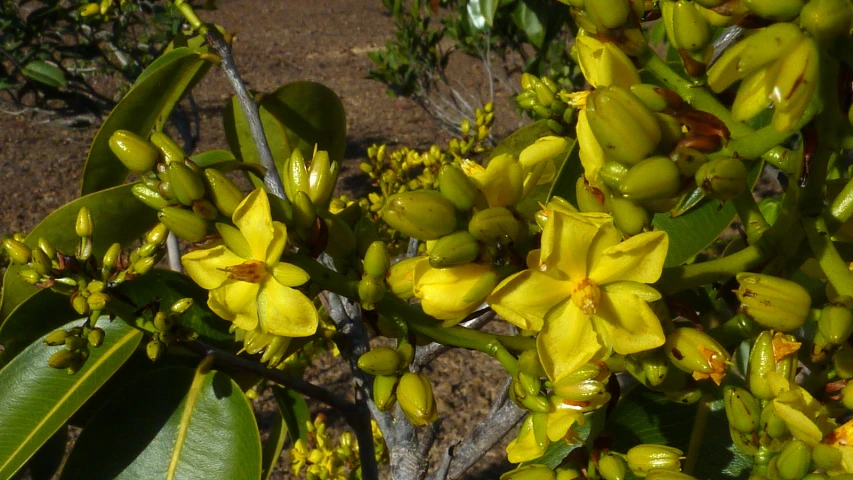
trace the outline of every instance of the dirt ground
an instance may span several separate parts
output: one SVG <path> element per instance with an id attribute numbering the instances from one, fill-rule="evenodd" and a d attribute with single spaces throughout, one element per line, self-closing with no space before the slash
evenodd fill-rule
<path id="1" fill-rule="evenodd" d="M 449 137 L 432 118 L 411 101 L 387 96 L 383 85 L 366 77 L 372 64 L 365 53 L 380 48 L 393 34 L 391 21 L 380 0 L 354 0 L 343 3 L 334 0 L 278 1 L 218 0 L 218 11 L 202 12 L 203 17 L 238 32 L 233 49 L 238 66 L 251 89 L 269 92 L 284 82 L 313 79 L 336 90 L 346 108 L 348 123 L 346 155 L 343 171 L 347 191 L 363 187 L 365 179 L 358 172 L 358 163 L 366 158 L 365 149 L 374 142 L 424 148 L 433 143 L 444 144 Z M 81 172 L 95 128 L 69 129 L 23 115 L 0 114 L 0 233 L 29 230 L 48 213 L 77 196 Z M 457 350 L 440 358 L 427 372 L 434 386 L 442 421 L 439 444 L 433 450 L 433 465 L 450 442 L 462 439 L 487 410 L 504 378 L 498 364 L 485 356 Z M 214 70 L 193 92 L 201 114 L 200 142 L 196 151 L 227 147 L 218 116 L 231 93 L 223 74 Z M 310 380 L 351 396 L 346 369 L 333 359 L 326 358 L 310 372 Z M 485 79 L 480 61 L 465 58 L 455 59 L 454 74 L 472 92 L 482 92 Z M 508 468 L 501 445 L 472 468 L 466 478 L 495 478 Z M 496 138 L 519 126 L 506 92 L 497 91 Z M 259 422 L 265 424 L 270 404 L 259 406 Z M 291 478 L 282 472 L 276 472 L 277 478 Z M 287 466 L 286 452 L 280 466 Z M 324 412 L 334 421 L 334 412 Z M 314 412 L 324 410 L 315 404 Z"/>

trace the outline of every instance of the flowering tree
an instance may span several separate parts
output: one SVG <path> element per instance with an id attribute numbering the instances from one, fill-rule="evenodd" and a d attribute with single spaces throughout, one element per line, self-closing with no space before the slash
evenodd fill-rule
<path id="1" fill-rule="evenodd" d="M 393 478 L 457 478 L 509 431 L 508 460 L 519 465 L 502 479 L 744 478 L 812 479 L 853 475 L 850 380 L 853 376 L 853 278 L 850 247 L 853 186 L 845 160 L 853 135 L 849 114 L 853 6 L 845 0 L 783 1 L 659 1 L 595 0 L 565 2 L 580 31 L 571 51 L 592 89 L 566 92 L 546 77 L 522 76 L 518 105 L 539 119 L 491 148 L 485 143 L 495 112 L 488 104 L 460 126 L 461 137 L 425 152 L 372 146 L 362 169 L 377 187 L 367 198 L 333 197 L 345 136 L 345 116 L 337 95 L 321 85 L 301 81 L 253 98 L 239 77 L 225 28 L 203 23 L 188 3 L 176 1 L 192 33 L 181 46 L 173 44 L 141 76 L 96 134 L 83 174 L 81 197 L 54 212 L 28 234 L 8 235 L 2 242 L 8 262 L 0 308 L 0 478 L 10 477 L 26 464 L 53 472 L 65 456 L 66 424 L 83 427 L 61 470 L 61 478 L 268 478 L 289 434 L 293 470 L 310 478 L 377 478 L 385 460 Z M 473 349 L 497 360 L 508 380 L 491 410 L 431 473 L 427 461 L 440 415 L 423 367 L 449 348 Z M 237 93 L 223 114 L 229 148 L 189 155 L 162 131 L 169 112 L 216 63 Z M 352 368 L 353 402 L 303 380 L 304 368 L 323 350 L 336 351 Z M 263 443 L 248 399 L 270 389 L 280 410 Z M 338 411 L 353 430 L 331 439 L 322 418 L 306 419 L 305 397 Z M 762 170 L 776 172 L 783 186 L 757 203 L 752 188 Z M 479 330 L 490 321 L 511 323 L 512 335 Z M 649 38 L 663 38 L 667 61 L 648 46 Z M 387 336 L 395 345 L 369 348 L 370 336 Z M 246 193 L 232 179 L 244 173 L 254 186 Z M 482 1 L 484 21 L 498 8 Z M 722 234 L 737 217 L 737 235 Z M 171 270 L 154 267 L 167 254 Z"/>

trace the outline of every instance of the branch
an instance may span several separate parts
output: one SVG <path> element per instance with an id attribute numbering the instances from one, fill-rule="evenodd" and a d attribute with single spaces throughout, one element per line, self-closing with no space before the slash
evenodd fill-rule
<path id="1" fill-rule="evenodd" d="M 251 131 L 259 157 L 261 165 L 266 168 L 264 183 L 269 192 L 283 199 L 286 198 L 284 188 L 279 177 L 269 146 L 266 140 L 257 104 L 249 93 L 237 70 L 233 57 L 231 48 L 222 35 L 216 28 L 209 28 L 205 34 L 208 43 L 221 58 L 221 65 L 234 91 Z"/>
<path id="2" fill-rule="evenodd" d="M 427 365 L 437 358 L 451 349 L 452 347 L 438 343 L 431 343 L 423 347 L 418 347 L 413 363 L 418 368 Z M 459 325 L 463 327 L 478 330 L 482 328 L 496 317 L 496 312 L 489 310 L 486 313 L 476 312 L 478 315 L 466 321 L 461 322 Z"/>

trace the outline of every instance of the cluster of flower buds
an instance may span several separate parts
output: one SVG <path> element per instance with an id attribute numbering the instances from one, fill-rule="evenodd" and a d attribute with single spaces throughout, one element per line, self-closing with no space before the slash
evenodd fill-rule
<path id="1" fill-rule="evenodd" d="M 48 361 L 50 367 L 58 369 L 66 369 L 69 374 L 76 373 L 85 363 L 90 354 L 89 347 L 100 347 L 104 340 L 105 334 L 103 329 L 94 326 L 87 321 L 83 326 L 70 328 L 66 330 L 57 330 L 47 335 L 44 340 L 45 344 L 49 346 L 60 346 L 65 347 L 52 354 Z"/>
<path id="2" fill-rule="evenodd" d="M 524 73 L 521 78 L 522 92 L 517 95 L 515 99 L 516 103 L 522 110 L 526 111 L 537 120 L 546 120 L 549 127 L 555 134 L 560 135 L 573 120 L 574 111 L 564 99 L 566 91 L 559 88 L 555 82 L 547 76 L 537 77 L 529 73 Z"/>
<path id="3" fill-rule="evenodd" d="M 118 130 L 110 136 L 109 144 L 112 151 L 127 168 L 141 177 L 141 182 L 132 187 L 133 194 L 144 204 L 159 211 L 158 215 L 161 222 L 181 239 L 194 243 L 202 241 L 207 235 L 213 221 L 222 216 L 230 218 L 244 197 L 243 192 L 217 167 L 225 164 L 213 164 L 204 169 L 186 156 L 181 148 L 170 138 L 162 132 L 153 132 L 148 140 L 127 130 Z"/>
<path id="4" fill-rule="evenodd" d="M 576 24 L 586 31 L 602 39 L 606 39 L 615 44 L 628 55 L 637 56 L 644 52 L 647 47 L 647 43 L 639 24 L 646 16 L 646 2 L 642 0 L 560 0 L 570 6 L 570 12 Z"/>
<path id="5" fill-rule="evenodd" d="M 375 304 L 383 298 L 387 289 L 385 279 L 391 265 L 391 258 L 387 248 L 384 242 L 377 240 L 370 243 L 365 251 L 363 263 L 363 272 L 362 277 L 358 285 L 358 294 L 361 301 L 362 308 L 369 310 L 374 310 Z"/>
<path id="6" fill-rule="evenodd" d="M 140 319 L 142 326 L 154 331 L 146 346 L 146 355 L 153 361 L 157 361 L 166 351 L 169 346 L 180 341 L 190 341 L 197 338 L 197 333 L 181 325 L 181 317 L 193 306 L 193 299 L 188 297 L 177 300 L 170 306 L 168 312 L 161 310 L 155 312 L 151 320 Z"/>
<path id="7" fill-rule="evenodd" d="M 383 347 L 375 348 L 367 352 L 360 357 L 358 363 L 359 368 L 369 374 L 374 375 L 373 390 L 373 399 L 376 406 L 382 411 L 387 411 L 393 407 L 395 403 L 399 403 L 402 411 L 414 426 L 426 426 L 437 420 L 437 408 L 430 382 L 424 374 L 407 371 L 414 356 L 414 347 L 404 339 L 398 339 L 397 348 Z"/>
<path id="8" fill-rule="evenodd" d="M 87 3 L 79 7 L 78 11 L 80 16 L 85 18 L 86 17 L 101 16 L 107 18 L 117 10 L 124 8 L 129 2 L 129 0 L 122 0 L 118 1 L 110 0 L 101 0 L 100 3 Z"/>
<path id="9" fill-rule="evenodd" d="M 291 155 L 285 162 L 282 168 L 281 175 L 287 198 L 293 203 L 297 203 L 297 196 L 306 195 L 316 207 L 323 208 L 327 207 L 334 189 L 339 171 L 339 164 L 335 161 L 331 161 L 327 151 L 319 151 L 315 148 L 310 165 L 306 165 L 304 157 L 299 149 L 294 149 Z"/>
<path id="10" fill-rule="evenodd" d="M 295 440 L 290 452 L 291 471 L 295 475 L 299 475 L 305 467 L 305 478 L 320 480 L 335 480 L 353 478 L 360 478 L 361 461 L 359 455 L 358 444 L 352 432 L 347 431 L 341 432 L 336 442 L 328 435 L 325 415 L 321 413 L 315 417 L 313 422 L 306 420 L 307 441 L 300 438 Z M 375 422 L 371 420 L 375 454 L 377 463 L 387 459 L 388 452 L 383 438 Z"/>

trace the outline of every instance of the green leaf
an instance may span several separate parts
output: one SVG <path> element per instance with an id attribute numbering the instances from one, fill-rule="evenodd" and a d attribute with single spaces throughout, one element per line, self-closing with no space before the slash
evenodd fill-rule
<path id="1" fill-rule="evenodd" d="M 546 120 L 540 120 L 527 125 L 516 131 L 504 139 L 495 147 L 490 155 L 490 159 L 502 154 L 511 154 L 517 158 L 524 149 L 533 143 L 538 139 L 546 136 L 555 135 L 553 131 L 548 127 Z"/>
<path id="2" fill-rule="evenodd" d="M 42 446 L 32 457 L 28 463 L 32 480 L 51 480 L 59 468 L 65 456 L 68 439 L 68 430 L 67 426 L 63 426 L 53 435 Z"/>
<path id="3" fill-rule="evenodd" d="M 81 433 L 63 470 L 62 479 L 114 478 L 119 479 L 197 478 L 258 479 L 261 474 L 261 445 L 257 426 L 251 406 L 239 387 L 230 377 L 218 371 L 198 372 L 187 368 L 173 367 L 158 370 L 138 379 L 120 391 L 102 408 Z"/>
<path id="4" fill-rule="evenodd" d="M 232 161 L 236 158 L 232 152 L 227 150 L 213 150 L 204 152 L 190 156 L 190 159 L 201 167 L 206 167 L 220 163 Z"/>
<path id="5" fill-rule="evenodd" d="M 512 13 L 512 18 L 517 27 L 525 32 L 529 42 L 537 48 L 542 48 L 546 35 L 546 29 L 544 23 L 535 10 L 535 5 L 529 5 L 530 0 L 520 0 Z"/>
<path id="6" fill-rule="evenodd" d="M 281 411 L 276 409 L 273 415 L 268 437 L 263 444 L 262 451 L 262 468 L 261 479 L 265 480 L 269 479 L 275 467 L 278 463 L 288 432 L 288 428 L 283 418 Z"/>
<path id="7" fill-rule="evenodd" d="M 283 85 L 270 94 L 263 95 L 260 101 L 260 115 L 266 137 L 277 168 L 281 171 L 284 161 L 289 158 L 294 149 L 299 149 L 306 160 L 312 159 L 315 144 L 322 150 L 328 151 L 331 161 L 342 162 L 345 148 L 346 120 L 343 105 L 334 91 L 319 83 L 303 81 Z M 247 121 L 235 97 L 226 105 L 223 121 L 228 144 L 237 157 L 248 163 L 261 164 Z M 259 179 L 250 178 L 257 187 L 263 184 Z"/>
<path id="8" fill-rule="evenodd" d="M 62 70 L 55 66 L 40 60 L 28 62 L 22 69 L 21 73 L 28 78 L 50 87 L 57 88 L 66 86 L 67 82 Z"/>
<path id="9" fill-rule="evenodd" d="M 570 147 L 568 155 L 552 184 L 551 189 L 547 197 L 549 199 L 554 196 L 560 197 L 577 206 L 577 193 L 576 186 L 577 180 L 583 173 L 583 167 L 580 161 L 579 152 L 579 148 L 575 139 Z"/>
<path id="10" fill-rule="evenodd" d="M 93 248 L 93 255 L 100 260 L 112 243 L 118 242 L 123 246 L 129 245 L 157 222 L 156 212 L 136 199 L 131 192 L 132 185 L 128 184 L 97 192 L 77 199 L 57 209 L 37 225 L 26 238 L 25 243 L 32 248 L 36 248 L 39 237 L 47 238 L 59 250 L 73 255 L 78 241 L 74 227 L 79 209 L 84 206 L 88 208 L 94 221 Z M 35 287 L 31 286 L 17 278 L 17 273 L 22 267 L 15 266 L 8 269 L 4 277 L 2 295 L 0 299 L 0 324 L 20 304 L 39 290 Z"/>
<path id="11" fill-rule="evenodd" d="M 307 404 L 303 397 L 299 393 L 292 390 L 277 386 L 273 386 L 272 391 L 277 404 L 289 431 L 293 441 L 298 438 L 308 442 L 307 422 L 310 421 L 310 412 Z"/>
<path id="12" fill-rule="evenodd" d="M 15 308 L 0 328 L 0 342 L 5 348 L 0 354 L 0 368 L 7 364 L 16 356 L 37 339 L 57 329 L 72 320 L 81 316 L 71 308 L 68 296 L 56 293 L 48 289 L 39 290 Z M 24 283 L 13 277 L 10 282 Z"/>
<path id="13" fill-rule="evenodd" d="M 0 372 L 0 385 L 8 386 L 0 390 L 0 451 L 0 478 L 8 478 L 24 464 L 68 419 L 94 392 L 98 390 L 135 350 L 142 338 L 142 333 L 121 321 L 110 322 L 104 316 L 99 324 L 106 332 L 104 343 L 99 347 L 90 349 L 90 355 L 84 366 L 72 376 L 64 370 L 54 369 L 47 366 L 48 358 L 60 348 L 45 346 L 41 338 L 31 345 Z M 67 324 L 68 328 L 82 325 L 82 320 Z"/>
<path id="14" fill-rule="evenodd" d="M 114 109 L 99 130 L 92 144 L 82 175 L 81 196 L 122 184 L 128 175 L 128 170 L 111 151 L 108 144 L 110 136 L 117 130 L 127 130 L 147 138 L 152 129 L 165 123 L 173 108 L 187 92 L 199 72 L 209 68 L 210 64 L 200 58 L 198 53 L 188 48 L 184 47 L 167 52 L 146 69 L 130 90 Z"/>
<path id="15" fill-rule="evenodd" d="M 661 394 L 653 392 L 641 387 L 635 387 L 622 396 L 609 418 L 604 431 L 614 438 L 613 450 L 624 453 L 634 446 L 642 443 L 663 444 L 678 448 L 687 453 L 692 434 L 698 432 L 694 425 L 698 404 L 686 405 L 671 402 Z M 749 474 L 752 463 L 752 459 L 738 451 L 731 441 L 722 400 L 713 400 L 710 405 L 710 412 L 701 441 L 701 445 L 711 445 L 715 448 L 702 448 L 693 475 L 700 479 L 725 479 L 746 478 Z"/>
<path id="16" fill-rule="evenodd" d="M 654 216 L 653 221 L 655 228 L 666 231 L 669 235 L 669 248 L 664 267 L 678 266 L 706 248 L 729 226 L 736 216 L 736 211 L 732 202 L 727 202 L 721 206 L 721 202 L 715 200 L 705 199 L 700 202 L 693 209 L 674 218 L 667 214 L 658 214 Z M 755 163 L 750 171 L 749 185 L 753 186 L 758 179 L 763 168 L 763 162 L 759 161 Z"/>
<path id="17" fill-rule="evenodd" d="M 497 0 L 469 0 L 467 3 L 467 10 L 469 22 L 472 28 L 476 31 L 481 31 L 493 26 L 494 17 L 500 2 Z"/>

